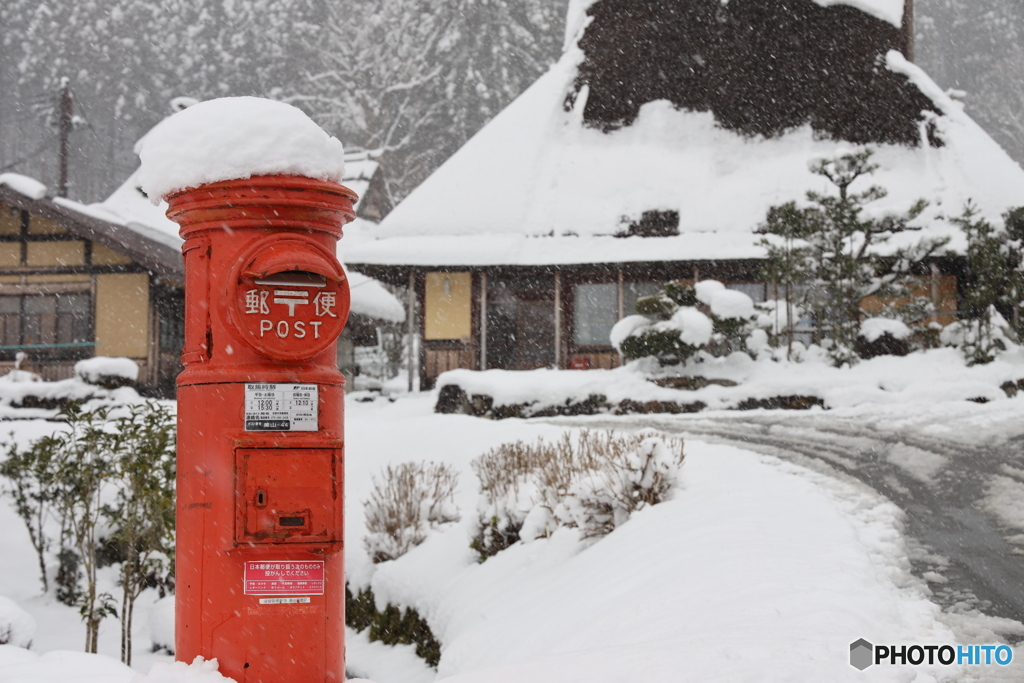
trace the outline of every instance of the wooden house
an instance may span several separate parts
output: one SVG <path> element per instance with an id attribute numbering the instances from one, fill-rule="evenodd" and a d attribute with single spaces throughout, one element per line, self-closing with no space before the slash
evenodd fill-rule
<path id="1" fill-rule="evenodd" d="M 134 174 L 105 201 L 89 205 L 49 195 L 46 186 L 33 179 L 9 173 L 0 177 L 0 368 L 11 368 L 19 351 L 28 354 L 24 366 L 50 381 L 70 377 L 76 361 L 94 356 L 130 357 L 140 365 L 138 387 L 149 394 L 173 396 L 183 340 L 183 266 L 177 225 L 165 217 L 166 203 L 155 207 L 143 193 Z M 405 318 L 402 306 L 380 283 L 359 274 L 352 274 L 352 309 L 347 335 L 340 345 L 344 350 L 376 338 L 372 330 L 382 322 L 399 323 Z M 346 157 L 346 183 L 369 200 L 357 205 L 358 221 L 368 222 L 390 208 L 380 188 L 380 165 L 363 152 Z"/>
<path id="2" fill-rule="evenodd" d="M 421 386 L 428 387 L 447 369 L 608 368 L 621 362 L 607 338 L 613 323 L 632 312 L 632 303 L 669 279 L 717 279 L 760 300 L 771 297 L 759 273 L 765 253 L 755 232 L 770 207 L 830 188 L 809 170 L 809 162 L 869 146 L 880 169 L 869 181 L 889 189 L 877 211 L 904 211 L 921 197 L 930 203 L 916 224 L 921 230 L 897 238 L 916 241 L 922 235 L 950 237 L 948 257 L 937 259 L 920 283 L 950 322 L 956 313 L 956 253 L 962 253 L 963 239 L 949 221 L 971 199 L 996 222 L 1007 208 L 1024 204 L 1024 171 L 908 58 L 912 49 L 910 0 L 694 0 L 598 0 L 570 4 L 565 52 L 556 65 L 494 119 L 387 216 L 368 239 L 343 250 L 350 266 L 389 283 L 410 286 L 421 303 L 415 329 L 421 337 Z"/>
<path id="3" fill-rule="evenodd" d="M 96 355 L 130 357 L 140 364 L 139 386 L 152 389 L 173 387 L 182 340 L 181 288 L 183 269 L 180 251 L 170 240 L 157 239 L 92 207 L 47 195 L 45 186 L 21 175 L 0 175 L 0 317 L 3 337 L 0 343 L 0 365 L 11 367 L 19 350 L 28 354 L 27 366 L 49 381 L 72 376 L 75 361 Z"/>

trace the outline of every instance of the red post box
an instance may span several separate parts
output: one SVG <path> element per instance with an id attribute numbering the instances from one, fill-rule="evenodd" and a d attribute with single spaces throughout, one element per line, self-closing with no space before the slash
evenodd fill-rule
<path id="1" fill-rule="evenodd" d="M 178 379 L 178 447 L 175 657 L 189 663 L 198 655 L 219 660 L 221 672 L 241 683 L 317 683 L 344 680 L 343 465 L 344 451 L 343 410 L 344 379 L 336 364 L 336 342 L 349 313 L 349 289 L 335 250 L 343 225 L 353 219 L 355 194 L 339 184 L 291 176 L 267 176 L 214 183 L 168 196 L 168 216 L 180 225 L 185 263 L 185 368 Z"/>

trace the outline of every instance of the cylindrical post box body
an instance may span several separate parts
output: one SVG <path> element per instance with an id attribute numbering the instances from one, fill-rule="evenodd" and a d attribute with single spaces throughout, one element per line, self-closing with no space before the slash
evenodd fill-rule
<path id="1" fill-rule="evenodd" d="M 344 450 L 343 409 L 344 379 L 336 365 L 336 342 L 350 310 L 348 286 L 334 252 L 343 224 L 353 219 L 354 192 L 334 183 L 289 176 L 267 176 L 212 184 L 169 196 L 168 216 L 180 224 L 185 262 L 185 368 L 178 379 L 178 452 L 175 646 L 177 659 L 190 662 L 197 656 L 219 659 L 221 672 L 241 683 L 318 683 L 344 680 L 343 466 Z"/>

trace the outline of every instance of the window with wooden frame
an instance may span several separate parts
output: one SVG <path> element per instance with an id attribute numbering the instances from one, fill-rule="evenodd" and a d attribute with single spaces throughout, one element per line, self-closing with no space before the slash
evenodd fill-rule
<path id="1" fill-rule="evenodd" d="M 618 285 L 614 282 L 580 283 L 573 285 L 573 344 L 577 347 L 610 347 L 609 335 L 612 328 L 618 319 Z"/>
<path id="2" fill-rule="evenodd" d="M 41 287 L 35 291 L 18 293 L 0 290 L 0 360 L 13 360 L 19 351 L 25 351 L 35 358 L 46 359 L 75 359 L 91 357 L 94 348 L 92 298 L 89 290 L 48 291 Z"/>

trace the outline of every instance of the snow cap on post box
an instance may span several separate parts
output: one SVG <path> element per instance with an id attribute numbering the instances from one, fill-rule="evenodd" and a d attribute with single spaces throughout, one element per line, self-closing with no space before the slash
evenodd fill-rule
<path id="1" fill-rule="evenodd" d="M 135 150 L 141 160 L 140 180 L 143 190 L 154 204 L 172 193 L 221 181 L 243 179 L 267 175 L 290 175 L 337 183 L 341 182 L 344 172 L 343 147 L 340 141 L 326 133 L 301 110 L 285 103 L 254 97 L 229 97 L 198 103 L 164 120 L 138 142 Z"/>

